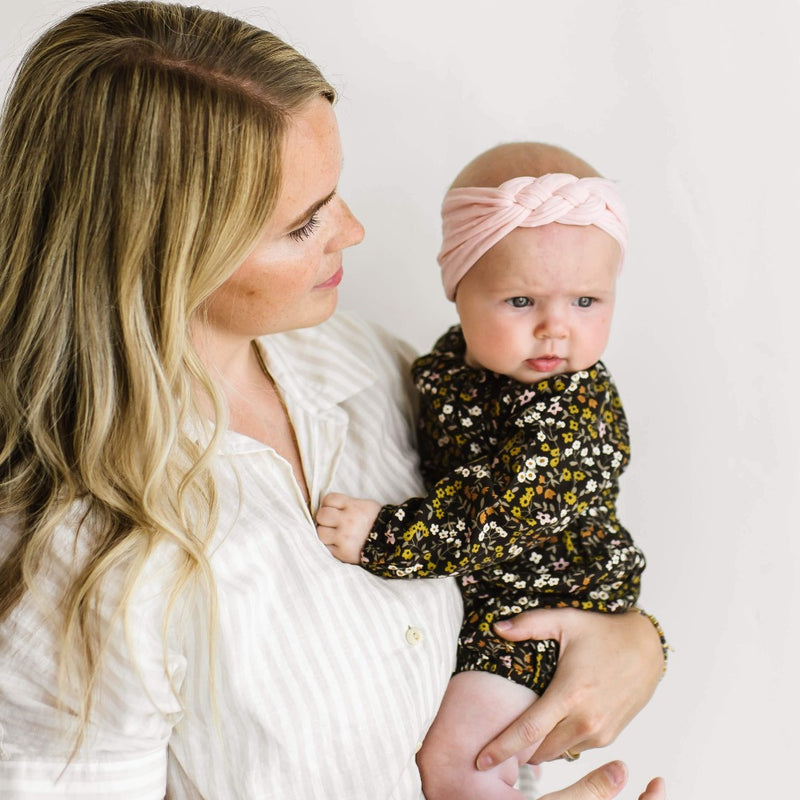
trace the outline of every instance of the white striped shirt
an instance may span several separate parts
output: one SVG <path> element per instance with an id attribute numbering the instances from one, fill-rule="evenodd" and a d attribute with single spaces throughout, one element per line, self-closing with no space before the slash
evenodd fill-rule
<path id="1" fill-rule="evenodd" d="M 359 567 L 338 563 L 321 543 L 288 463 L 268 447 L 231 431 L 215 464 L 222 508 L 211 559 L 218 588 L 219 620 L 216 643 L 217 721 L 209 698 L 208 633 L 203 614 L 175 612 L 168 634 L 168 653 L 163 653 L 161 619 L 171 574 L 167 554 L 153 558 L 132 602 L 131 642 L 115 627 L 95 701 L 93 723 L 81 753 L 64 768 L 73 740 L 62 733 L 70 713 L 58 709 L 53 655 L 59 623 L 57 597 L 76 567 L 74 529 L 63 527 L 39 584 L 44 606 L 27 595 L 0 629 L 0 798 L 86 798 L 198 800 L 312 800 L 419 800 L 422 796 L 414 755 L 435 713 L 452 670 L 461 612 L 460 596 L 452 580 L 396 581 L 376 578 Z M 406 376 L 410 352 L 384 333 L 355 318 L 340 314 L 319 327 L 262 338 L 263 357 L 283 396 L 295 428 L 314 509 L 328 490 L 395 503 L 420 491 L 411 430 L 411 404 Z M 16 536 L 13 519 L 0 522 L 0 557 Z M 170 678 L 180 689 L 180 703 L 170 690 Z"/>

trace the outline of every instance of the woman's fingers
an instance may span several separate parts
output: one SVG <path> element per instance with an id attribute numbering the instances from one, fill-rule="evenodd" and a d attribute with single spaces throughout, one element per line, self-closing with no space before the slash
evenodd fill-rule
<path id="1" fill-rule="evenodd" d="M 479 753 L 478 767 L 483 768 L 502 761 L 531 745 L 538 747 L 532 760 L 536 763 L 559 758 L 567 749 L 576 752 L 609 744 L 650 698 L 661 676 L 663 661 L 659 636 L 649 619 L 636 612 L 620 614 L 601 614 L 570 609 L 528 611 L 494 626 L 500 636 L 517 641 L 528 639 L 557 639 L 560 643 L 560 656 L 555 676 L 541 698 Z"/>
<path id="2" fill-rule="evenodd" d="M 609 800 L 618 795 L 627 782 L 627 769 L 621 761 L 614 761 L 594 770 L 572 785 L 564 789 L 542 796 L 539 800 Z M 646 797 L 642 795 L 643 800 L 661 800 L 655 795 Z"/>
<path id="3" fill-rule="evenodd" d="M 512 641 L 519 641 L 531 639 L 561 639 L 564 629 L 564 620 L 570 616 L 579 615 L 586 613 L 572 609 L 540 609 L 524 612 L 513 617 L 496 623 L 494 628 L 502 637 Z"/>
<path id="4" fill-rule="evenodd" d="M 547 691 L 542 697 L 530 706 L 527 710 L 505 729 L 479 753 L 477 762 L 478 769 L 487 769 L 506 760 L 510 756 L 521 752 L 531 747 L 538 748 L 542 742 L 564 719 L 569 710 L 563 705 L 561 697 L 555 693 L 549 695 Z M 537 752 L 534 760 L 537 764 L 540 760 Z"/>
<path id="5" fill-rule="evenodd" d="M 640 795 L 639 800 L 665 800 L 666 796 L 666 789 L 664 780 L 661 778 L 654 778 L 648 785 L 644 793 Z"/>

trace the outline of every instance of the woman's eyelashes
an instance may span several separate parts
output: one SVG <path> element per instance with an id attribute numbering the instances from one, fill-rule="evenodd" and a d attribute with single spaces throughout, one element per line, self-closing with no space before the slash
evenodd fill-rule
<path id="1" fill-rule="evenodd" d="M 305 224 L 289 233 L 290 237 L 297 241 L 301 241 L 311 236 L 318 226 L 319 222 L 318 214 L 314 213 Z"/>

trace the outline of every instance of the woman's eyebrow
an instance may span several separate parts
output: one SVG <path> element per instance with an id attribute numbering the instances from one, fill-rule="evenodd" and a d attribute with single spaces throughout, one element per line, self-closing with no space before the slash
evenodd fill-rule
<path id="1" fill-rule="evenodd" d="M 331 193 L 324 198 L 316 202 L 311 206 L 297 218 L 287 226 L 287 230 L 291 231 L 301 226 L 320 209 L 332 200 L 336 193 L 336 188 L 334 188 Z"/>

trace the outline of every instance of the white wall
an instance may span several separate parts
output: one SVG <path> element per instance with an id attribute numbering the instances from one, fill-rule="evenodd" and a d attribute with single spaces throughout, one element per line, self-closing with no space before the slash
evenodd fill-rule
<path id="1" fill-rule="evenodd" d="M 649 706 L 607 751 L 584 755 L 579 767 L 617 756 L 629 761 L 636 785 L 652 774 L 665 774 L 674 800 L 797 796 L 788 783 L 799 747 L 798 628 L 800 549 L 793 499 L 800 492 L 797 351 L 800 340 L 797 238 L 800 190 L 798 101 L 800 5 L 796 0 L 774 0 L 764 5 L 685 0 L 663 3 L 509 0 L 491 5 L 483 0 L 378 2 L 374 0 L 217 0 L 214 6 L 272 28 L 320 64 L 342 93 L 338 111 L 346 150 L 341 190 L 368 229 L 367 240 L 347 256 L 341 304 L 378 320 L 422 349 L 454 318 L 453 308 L 442 298 L 437 274 L 438 206 L 446 185 L 467 159 L 499 141 L 526 138 L 562 143 L 618 181 L 631 209 L 632 235 L 611 347 L 606 358 L 620 384 L 632 426 L 635 459 L 623 483 L 623 517 L 649 555 L 643 600 L 663 621 L 675 649 L 668 675 Z M 28 39 L 52 18 L 85 3 L 31 0 L 3 12 L 1 30 L 3 85 Z M 575 773 L 573 765 L 549 768 L 550 782 Z"/>

